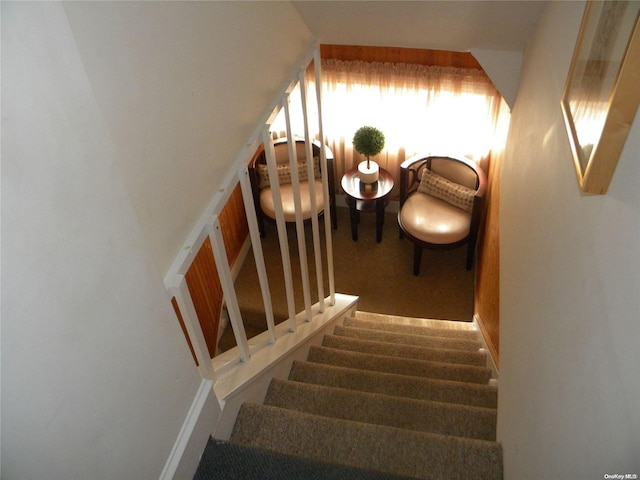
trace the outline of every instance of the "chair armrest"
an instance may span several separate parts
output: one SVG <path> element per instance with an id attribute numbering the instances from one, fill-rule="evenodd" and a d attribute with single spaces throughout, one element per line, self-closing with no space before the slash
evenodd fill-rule
<path id="1" fill-rule="evenodd" d="M 474 169 L 478 177 L 478 185 L 477 190 L 475 196 L 480 198 L 484 196 L 488 187 L 488 180 L 486 175 L 482 168 L 475 164 L 475 162 L 465 161 L 470 167 Z"/>
<path id="2" fill-rule="evenodd" d="M 412 191 L 417 189 L 420 179 L 419 173 L 424 167 L 428 165 L 430 157 L 426 157 L 423 155 L 416 155 L 404 161 L 400 166 L 400 206 L 401 208 L 408 196 Z"/>
<path id="3" fill-rule="evenodd" d="M 251 170 L 255 169 L 258 164 L 266 164 L 266 159 L 264 145 L 260 144 L 250 161 L 248 165 L 248 169 Z"/>

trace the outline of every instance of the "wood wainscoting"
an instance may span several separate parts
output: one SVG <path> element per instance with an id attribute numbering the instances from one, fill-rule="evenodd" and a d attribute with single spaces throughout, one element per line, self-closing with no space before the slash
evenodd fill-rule
<path id="1" fill-rule="evenodd" d="M 382 62 L 440 66 L 445 67 L 467 68 L 483 70 L 481 66 L 471 53 L 437 50 L 416 49 L 412 48 L 359 46 L 347 45 L 323 45 L 320 48 L 322 58 L 329 58 L 347 61 Z"/>
<path id="2" fill-rule="evenodd" d="M 210 239 L 207 237 L 186 274 L 186 280 L 198 318 L 208 349 L 211 358 L 215 357 L 217 346 L 218 328 L 223 300 L 223 294 Z M 219 220 L 230 267 L 234 265 L 249 233 L 241 189 L 238 183 L 220 215 Z M 183 320 L 175 299 L 171 299 L 179 322 L 184 333 L 195 362 L 198 363 Z"/>
<path id="3" fill-rule="evenodd" d="M 489 185 L 485 200 L 485 215 L 484 227 L 479 234 L 477 251 L 475 301 L 474 315 L 496 366 L 499 367 L 499 229 L 499 191 L 502 154 L 493 154 L 489 163 Z"/>

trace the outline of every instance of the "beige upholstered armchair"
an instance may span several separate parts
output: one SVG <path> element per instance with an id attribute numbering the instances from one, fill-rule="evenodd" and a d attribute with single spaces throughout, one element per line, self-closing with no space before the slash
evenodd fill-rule
<path id="1" fill-rule="evenodd" d="M 415 276 L 419 274 L 423 248 L 438 249 L 454 248 L 468 243 L 466 265 L 468 271 L 472 267 L 481 215 L 481 201 L 487 186 L 486 176 L 480 167 L 471 161 L 446 157 L 417 155 L 403 162 L 400 168 L 400 210 L 398 216 L 401 239 L 405 236 L 414 243 L 414 259 L 413 272 Z"/>
<path id="2" fill-rule="evenodd" d="M 302 213 L 302 217 L 305 221 L 311 218 L 311 205 L 309 192 L 312 187 L 315 195 L 317 209 L 320 214 L 324 213 L 327 207 L 323 197 L 323 192 L 320 167 L 320 142 L 312 141 L 312 147 L 314 167 L 314 179 L 308 179 L 306 161 L 306 147 L 304 139 L 296 139 L 296 156 L 298 163 L 298 170 Z M 275 208 L 271 188 L 271 180 L 268 174 L 264 147 L 262 144 L 249 164 L 249 170 L 255 207 L 261 236 L 265 237 L 264 218 L 275 219 Z M 274 150 L 278 173 L 278 177 L 285 222 L 295 222 L 295 209 L 288 150 L 288 141 L 285 137 L 274 141 Z M 333 164 L 333 155 L 329 148 L 325 146 L 329 192 L 328 206 L 331 217 L 332 228 L 337 228 L 337 220 L 335 208 L 335 188 Z"/>

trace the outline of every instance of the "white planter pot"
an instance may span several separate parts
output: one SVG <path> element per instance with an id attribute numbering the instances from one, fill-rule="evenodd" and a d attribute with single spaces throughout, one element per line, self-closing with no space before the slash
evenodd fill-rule
<path id="1" fill-rule="evenodd" d="M 367 161 L 362 161 L 358 166 L 358 176 L 361 182 L 367 184 L 371 184 L 377 182 L 379 177 L 379 165 L 373 161 L 369 161 L 369 167 L 367 167 Z"/>

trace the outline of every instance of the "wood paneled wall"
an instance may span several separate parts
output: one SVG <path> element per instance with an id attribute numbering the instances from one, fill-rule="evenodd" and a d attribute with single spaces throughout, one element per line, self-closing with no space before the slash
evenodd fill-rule
<path id="1" fill-rule="evenodd" d="M 218 329 L 223 298 L 222 288 L 217 269 L 210 239 L 207 237 L 186 274 L 186 280 L 203 333 L 206 341 L 210 356 L 214 357 L 216 353 Z M 248 235 L 248 227 L 241 189 L 238 183 L 222 211 L 219 218 L 221 229 L 230 266 L 234 265 Z M 195 360 L 198 363 L 180 313 L 174 299 L 173 303 L 177 316 Z"/>
<path id="2" fill-rule="evenodd" d="M 464 68 L 483 69 L 470 52 L 456 52 L 450 51 L 387 47 L 354 46 L 348 45 L 321 45 L 321 57 L 343 60 L 358 60 L 368 62 L 383 62 L 446 66 Z"/>
<path id="3" fill-rule="evenodd" d="M 474 309 L 477 320 L 497 367 L 499 367 L 499 230 L 500 174 L 502 159 L 502 153 L 491 157 L 488 174 L 489 186 L 486 196 L 484 229 L 479 234 L 479 239 L 477 255 L 476 276 L 475 305 Z"/>
<path id="4" fill-rule="evenodd" d="M 200 366 L 198 361 L 187 331 L 185 324 L 175 297 L 173 297 L 171 301 L 173 307 L 175 312 L 182 331 L 187 341 L 190 351 L 195 362 L 196 366 Z"/>
<path id="5" fill-rule="evenodd" d="M 186 274 L 186 280 L 205 340 L 211 357 L 215 356 L 220 311 L 222 306 L 223 295 L 211 244 L 210 239 L 207 237 Z"/>
<path id="6" fill-rule="evenodd" d="M 234 265 L 245 241 L 249 233 L 244 203 L 240 185 L 238 184 L 235 188 L 231 196 L 223 209 L 219 218 L 222 233 L 225 243 L 226 251 L 230 266 Z"/>

